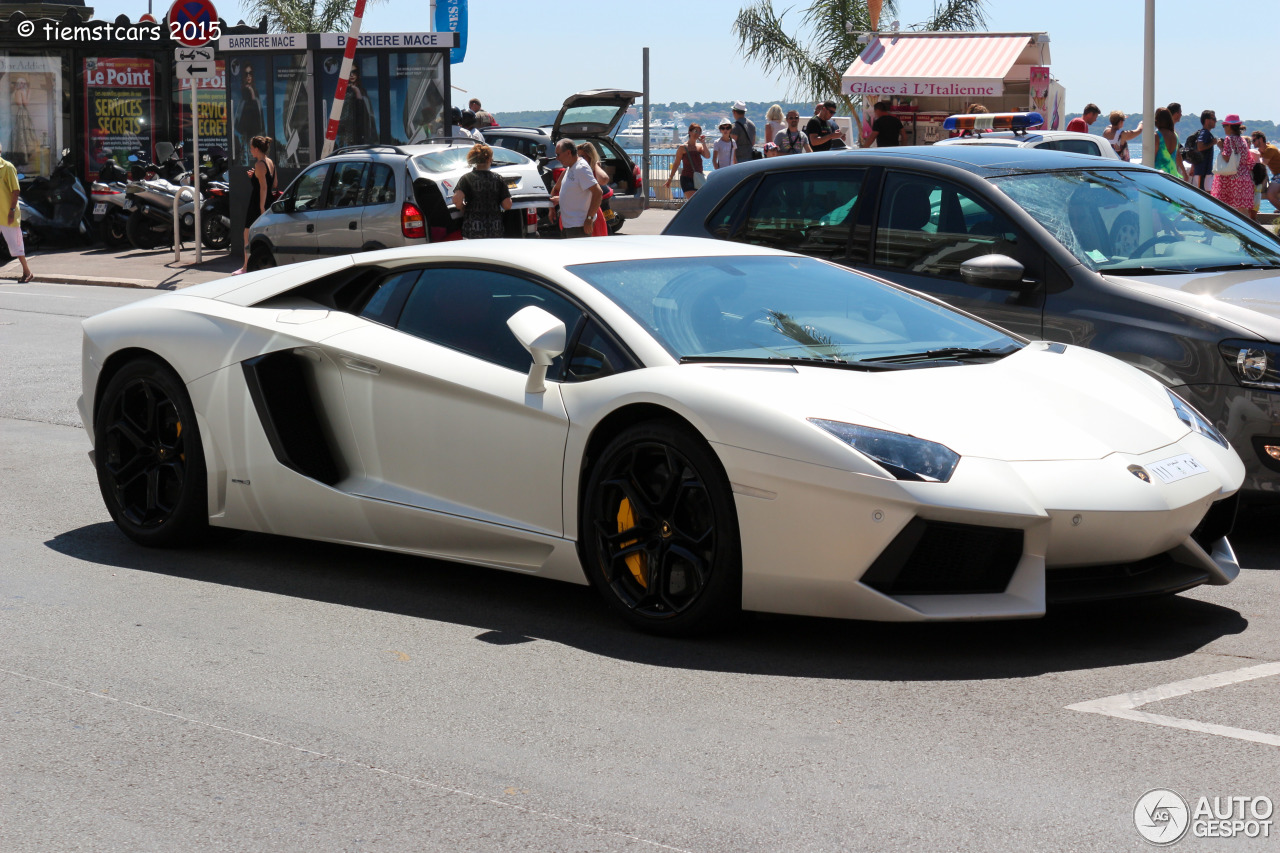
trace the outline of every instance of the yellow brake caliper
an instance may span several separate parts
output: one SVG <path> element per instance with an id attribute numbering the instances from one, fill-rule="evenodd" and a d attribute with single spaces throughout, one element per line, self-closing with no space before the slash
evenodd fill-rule
<path id="1" fill-rule="evenodd" d="M 617 515 L 618 532 L 622 532 L 635 527 L 635 514 L 628 498 L 623 498 L 620 504 Z M 625 560 L 627 566 L 639 584 L 643 587 L 648 588 L 645 573 L 645 554 L 637 554 L 628 555 Z M 627 548 L 640 540 L 631 540 L 620 544 L 619 548 Z"/>
<path id="2" fill-rule="evenodd" d="M 177 430 L 175 438 L 180 438 L 182 429 L 182 424 L 180 420 L 176 424 Z M 181 461 L 185 462 L 185 452 L 179 455 Z"/>

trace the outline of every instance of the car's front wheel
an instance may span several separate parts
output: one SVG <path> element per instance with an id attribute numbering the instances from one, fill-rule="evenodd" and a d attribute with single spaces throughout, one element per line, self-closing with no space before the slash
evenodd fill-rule
<path id="1" fill-rule="evenodd" d="M 670 636 L 704 633 L 722 626 L 741 611 L 741 548 L 735 507 L 727 477 L 710 447 L 697 433 L 675 421 L 654 421 L 633 426 L 611 441 L 592 468 L 585 495 L 582 517 L 582 551 L 590 580 L 614 609 L 635 627 Z"/>
<path id="2" fill-rule="evenodd" d="M 112 518 L 127 536 L 140 544 L 156 547 L 171 547 L 198 543 L 207 532 L 208 510 L 204 456 L 193 408 L 181 379 L 166 364 L 150 358 L 139 358 L 122 367 L 108 382 L 95 418 L 95 458 L 100 491 Z"/>
<path id="3" fill-rule="evenodd" d="M 277 263 L 275 258 L 271 251 L 264 246 L 260 245 L 253 248 L 250 253 L 247 267 L 249 271 L 254 271 L 276 267 Z"/>

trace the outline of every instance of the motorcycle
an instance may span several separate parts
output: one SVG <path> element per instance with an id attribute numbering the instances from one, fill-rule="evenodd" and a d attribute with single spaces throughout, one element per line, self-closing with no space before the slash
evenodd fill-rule
<path id="1" fill-rule="evenodd" d="M 113 160 L 108 160 L 99 172 L 96 180 L 90 187 L 91 197 L 94 204 L 92 214 L 99 237 L 106 247 L 117 247 L 128 243 L 126 225 L 133 205 L 126 197 L 126 187 L 131 175 Z M 137 164 L 137 156 L 130 156 L 130 161 Z"/>
<path id="2" fill-rule="evenodd" d="M 231 240 L 230 191 L 226 173 L 228 164 L 224 152 L 219 148 L 213 148 L 209 154 L 209 165 L 202 169 L 201 182 L 205 199 L 201 209 L 201 241 L 206 248 L 217 250 L 228 249 Z"/>
<path id="3" fill-rule="evenodd" d="M 146 164 L 140 179 L 131 180 L 126 187 L 126 195 L 133 208 L 126 222 L 126 234 L 130 243 L 139 250 L 149 250 L 173 243 L 173 208 L 182 185 L 179 181 L 189 181 L 190 177 L 173 147 L 167 143 L 157 143 L 156 150 L 164 161 L 164 165 Z M 195 202 L 185 193 L 179 211 L 179 240 L 188 242 L 194 239 Z M 166 179 L 165 175 L 171 175 L 174 180 Z"/>
<path id="4" fill-rule="evenodd" d="M 63 149 L 61 159 L 48 178 L 37 177 L 20 190 L 19 211 L 25 247 L 36 250 L 45 240 L 66 240 L 70 237 L 88 241 L 91 234 L 87 216 L 89 197 L 75 173 L 70 149 Z"/>

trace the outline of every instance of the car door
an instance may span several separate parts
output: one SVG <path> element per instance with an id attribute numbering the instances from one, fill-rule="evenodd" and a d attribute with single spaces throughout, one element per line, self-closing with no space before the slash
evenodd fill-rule
<path id="1" fill-rule="evenodd" d="M 362 195 L 363 206 L 361 216 L 362 246 L 393 247 L 405 244 L 401 223 L 400 208 L 397 202 L 399 198 L 395 169 L 385 163 L 370 163 L 365 175 L 365 188 Z"/>
<path id="2" fill-rule="evenodd" d="M 562 481 L 568 422 L 558 381 L 548 381 L 545 392 L 527 395 L 524 389 L 531 358 L 507 327 L 507 319 L 522 308 L 535 304 L 563 320 L 572 332 L 583 312 L 545 283 L 493 269 L 463 265 L 432 267 L 395 274 L 413 277 L 412 288 L 394 327 L 375 322 L 323 342 L 342 372 L 348 410 L 359 446 L 363 474 L 344 487 L 355 494 L 519 529 L 557 536 L 563 534 Z M 558 380 L 562 359 L 558 358 L 547 374 L 550 380 Z"/>
<path id="3" fill-rule="evenodd" d="M 878 275 L 911 288 L 923 291 L 1026 337 L 1041 338 L 1045 287 L 1043 252 L 990 201 L 979 192 L 926 173 L 886 170 L 878 194 L 870 268 Z M 997 254 L 1011 257 L 1024 265 L 1024 283 L 1006 289 L 964 282 L 959 271 L 962 262 L 978 257 Z"/>
<path id="4" fill-rule="evenodd" d="M 752 193 L 745 214 L 734 220 L 731 237 L 734 241 L 790 251 L 835 261 L 847 261 L 850 257 L 853 228 L 858 216 L 858 203 L 867 172 L 864 168 L 840 168 L 806 169 L 800 168 L 766 174 Z"/>
<path id="5" fill-rule="evenodd" d="M 315 259 L 317 255 L 318 245 L 315 216 L 322 203 L 326 180 L 331 164 L 321 163 L 313 166 L 302 173 L 289 187 L 280 201 L 281 212 L 268 228 L 267 235 L 271 241 L 273 253 L 279 263 L 290 263 Z"/>
<path id="6" fill-rule="evenodd" d="M 337 161 L 332 163 L 323 201 L 312 217 L 315 224 L 318 256 L 348 254 L 360 251 L 364 244 L 361 228 L 365 174 L 369 163 L 357 161 Z"/>

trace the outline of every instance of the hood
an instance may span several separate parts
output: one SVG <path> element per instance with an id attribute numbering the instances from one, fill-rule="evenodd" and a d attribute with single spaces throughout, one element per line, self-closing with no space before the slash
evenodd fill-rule
<path id="1" fill-rule="evenodd" d="M 1103 276 L 1107 281 L 1147 293 L 1190 309 L 1199 314 L 1207 314 L 1235 325 L 1259 338 L 1273 342 L 1280 342 L 1280 270 L 1234 270 L 1230 271 L 1141 276 Z"/>
<path id="2" fill-rule="evenodd" d="M 1136 369 L 1110 357 L 1078 347 L 1035 343 L 995 363 L 870 372 L 804 365 L 793 370 L 724 370 L 714 381 L 723 391 L 740 394 L 794 417 L 829 419 L 897 432 L 944 444 L 963 456 L 1019 461 L 1055 459 L 1097 460 L 1115 452 L 1142 454 L 1173 443 L 1189 433 L 1174 411 L 1164 386 Z"/>
<path id="3" fill-rule="evenodd" d="M 629 90 L 607 89 L 596 89 L 577 93 L 566 99 L 554 122 L 551 134 L 553 141 L 565 137 L 604 136 L 610 134 L 630 107 L 643 93 Z"/>

